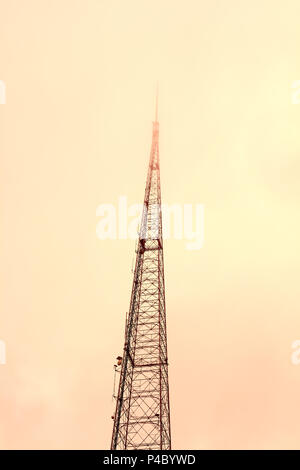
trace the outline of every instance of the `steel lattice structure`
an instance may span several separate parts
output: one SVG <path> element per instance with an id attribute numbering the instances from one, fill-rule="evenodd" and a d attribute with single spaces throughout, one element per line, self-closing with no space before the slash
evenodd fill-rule
<path id="1" fill-rule="evenodd" d="M 146 184 L 143 213 L 136 251 L 136 259 L 130 305 L 125 330 L 125 340 L 115 413 L 111 445 L 111 449 L 162 449 L 166 450 L 171 449 L 168 367 L 166 319 L 162 226 L 159 151 L 159 124 L 157 118 L 157 104 L 156 107 L 156 117 L 153 123 L 152 143 Z"/>

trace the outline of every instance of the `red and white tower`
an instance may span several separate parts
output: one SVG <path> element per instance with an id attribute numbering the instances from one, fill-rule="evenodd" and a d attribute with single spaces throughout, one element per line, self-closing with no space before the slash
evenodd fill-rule
<path id="1" fill-rule="evenodd" d="M 125 328 L 125 339 L 116 406 L 111 444 L 111 449 L 125 449 L 130 450 L 137 449 L 166 450 L 171 449 L 169 393 L 165 296 L 161 201 L 159 150 L 159 125 L 157 117 L 157 97 L 156 99 L 156 115 L 153 124 L 152 143 L 146 185 L 142 218 L 136 252 L 136 259 L 130 305 Z"/>

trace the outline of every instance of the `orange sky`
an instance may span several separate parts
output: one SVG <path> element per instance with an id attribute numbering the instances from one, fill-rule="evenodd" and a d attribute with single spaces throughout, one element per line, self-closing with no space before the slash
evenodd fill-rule
<path id="1" fill-rule="evenodd" d="M 6 82 L 7 103 L 0 106 L 0 182 L 1 190 L 0 339 L 6 341 L 7 365 L 0 365 L 0 447 L 8 449 L 67 448 L 108 448 L 110 444 L 114 357 L 122 352 L 125 315 L 129 305 L 134 240 L 99 241 L 96 236 L 96 208 L 103 203 L 117 203 L 119 195 L 126 195 L 130 204 L 142 202 L 150 147 L 156 79 L 160 85 L 159 109 L 162 196 L 164 203 L 203 203 L 205 207 L 205 243 L 201 251 L 186 251 L 184 241 L 171 240 L 164 242 L 173 448 L 179 449 L 300 448 L 300 366 L 291 365 L 292 342 L 300 337 L 299 293 L 300 263 L 299 239 L 300 105 L 291 104 L 291 84 L 300 78 L 299 0 L 237 0 L 151 0 L 0 0 L 0 79 Z"/>

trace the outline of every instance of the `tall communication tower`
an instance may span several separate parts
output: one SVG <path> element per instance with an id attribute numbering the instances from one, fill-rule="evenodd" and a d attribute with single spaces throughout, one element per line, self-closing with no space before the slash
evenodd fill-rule
<path id="1" fill-rule="evenodd" d="M 129 311 L 126 321 L 123 357 L 118 359 L 121 368 L 115 413 L 113 417 L 114 423 L 111 444 L 111 450 L 124 449 L 131 450 L 136 449 L 167 450 L 171 448 L 169 393 L 165 293 L 161 203 L 159 148 L 158 100 L 156 95 L 156 108 L 155 119 L 153 123 L 152 142 L 145 193 L 142 217 L 136 251 L 136 259 Z"/>

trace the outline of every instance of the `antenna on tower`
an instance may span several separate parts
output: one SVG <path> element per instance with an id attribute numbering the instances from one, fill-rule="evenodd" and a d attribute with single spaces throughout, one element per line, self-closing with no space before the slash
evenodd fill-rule
<path id="1" fill-rule="evenodd" d="M 156 93 L 155 119 L 153 123 L 152 138 L 144 200 L 144 205 L 136 247 L 136 257 L 129 309 L 126 319 L 124 346 L 121 362 L 121 367 L 115 411 L 113 415 L 113 430 L 111 444 L 111 450 L 167 450 L 171 449 L 170 413 L 169 396 L 166 320 L 162 222 L 160 215 L 161 197 L 159 158 L 158 83 Z"/>

